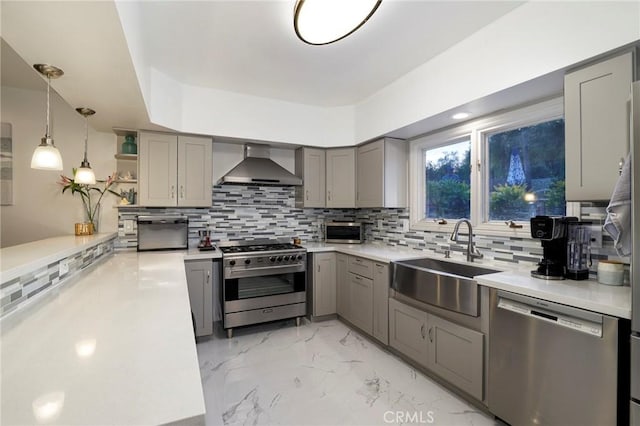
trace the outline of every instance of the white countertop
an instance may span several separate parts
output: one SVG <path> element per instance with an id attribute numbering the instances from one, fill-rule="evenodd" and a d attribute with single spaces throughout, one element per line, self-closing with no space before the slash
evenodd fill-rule
<path id="1" fill-rule="evenodd" d="M 594 280 L 587 280 L 579 281 L 567 280 L 549 281 L 532 277 L 529 273 L 521 272 L 504 272 L 475 277 L 478 283 L 485 286 L 512 292 L 519 294 L 538 298 L 583 309 L 627 319 L 631 319 L 631 288 L 627 286 L 609 286 L 601 284 Z"/>
<path id="2" fill-rule="evenodd" d="M 0 255 L 1 263 L 0 268 L 1 282 L 5 282 L 19 276 L 47 265 L 82 250 L 99 244 L 117 236 L 117 233 L 101 233 L 88 236 L 81 236 L 69 235 L 45 239 L 0 249 Z"/>
<path id="3" fill-rule="evenodd" d="M 118 252 L 45 295 L 30 306 L 2 320 L 1 424 L 110 424 L 127 425 L 160 424 L 178 421 L 204 423 L 205 408 L 192 325 L 184 265 L 184 252 Z"/>
<path id="4" fill-rule="evenodd" d="M 215 259 L 222 258 L 222 253 L 217 247 L 213 250 L 202 251 L 197 248 L 191 248 L 185 252 L 183 250 L 184 256 L 184 260 L 200 260 Z"/>
<path id="5" fill-rule="evenodd" d="M 575 281 L 571 280 L 549 281 L 534 278 L 530 276 L 531 265 L 511 264 L 482 259 L 472 264 L 497 270 L 506 271 L 476 277 L 477 282 L 482 285 L 584 309 L 628 319 L 631 319 L 631 287 L 610 286 L 599 284 L 596 280 Z M 311 253 L 333 251 L 346 254 L 365 257 L 376 261 L 388 263 L 397 260 L 417 258 L 434 258 L 444 260 L 444 256 L 427 251 L 418 251 L 403 247 L 389 246 L 367 243 L 346 245 L 308 242 L 302 245 Z M 469 262 L 455 258 L 445 260 L 452 262 L 465 264 Z"/>
<path id="6" fill-rule="evenodd" d="M 306 242 L 301 245 L 306 248 L 309 253 L 320 252 L 328 252 L 333 251 L 346 254 L 365 257 L 372 260 L 385 263 L 398 260 L 431 257 L 428 252 L 416 250 L 404 247 L 382 245 L 369 243 L 359 244 L 335 244 L 320 242 Z"/>

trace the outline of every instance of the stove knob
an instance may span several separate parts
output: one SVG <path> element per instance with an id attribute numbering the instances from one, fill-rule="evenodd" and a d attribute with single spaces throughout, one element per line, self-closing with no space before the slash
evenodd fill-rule
<path id="1" fill-rule="evenodd" d="M 282 261 L 283 257 L 282 259 L 282 256 L 278 256 L 277 259 L 278 262 Z"/>
<path id="2" fill-rule="evenodd" d="M 272 262 L 275 262 L 276 261 L 276 257 L 274 256 L 272 256 L 268 259 Z"/>
<path id="3" fill-rule="evenodd" d="M 302 255 L 298 255 L 297 258 L 297 260 L 302 260 Z"/>
<path id="4" fill-rule="evenodd" d="M 249 259 L 245 259 L 244 263 L 247 265 L 249 265 L 251 262 L 251 260 Z"/>
<path id="5" fill-rule="evenodd" d="M 236 261 L 234 260 L 230 260 L 229 263 L 232 267 L 233 266 L 236 264 Z"/>
<path id="6" fill-rule="evenodd" d="M 285 256 L 284 257 L 284 261 L 288 261 L 289 260 L 289 256 L 287 255 Z"/>

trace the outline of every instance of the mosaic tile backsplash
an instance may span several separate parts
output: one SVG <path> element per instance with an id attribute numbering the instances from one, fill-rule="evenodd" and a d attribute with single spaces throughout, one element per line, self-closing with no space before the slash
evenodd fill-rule
<path id="1" fill-rule="evenodd" d="M 303 241 L 318 241 L 323 239 L 322 226 L 325 221 L 338 220 L 352 220 L 365 222 L 366 241 L 395 246 L 404 246 L 415 249 L 442 253 L 449 249 L 453 256 L 463 256 L 465 246 L 449 241 L 449 234 L 440 232 L 403 231 L 404 222 L 409 220 L 409 209 L 343 209 L 295 208 L 294 187 L 226 185 L 213 187 L 211 208 L 119 208 L 118 248 L 134 248 L 137 243 L 135 220 L 138 214 L 183 214 L 189 218 L 189 244 L 194 247 L 198 241 L 198 231 L 210 227 L 213 241 L 241 240 L 267 238 L 291 238 L 298 235 Z M 478 248 L 486 258 L 515 263 L 537 263 L 542 255 L 542 249 L 539 241 L 535 239 L 478 235 L 475 239 Z M 606 204 L 583 203 L 581 210 L 582 219 L 592 221 L 595 225 L 604 223 Z M 617 258 L 611 239 L 604 235 L 602 248 L 593 250 L 594 264 L 592 270 L 596 269 L 598 259 Z M 125 220 L 135 221 L 131 234 L 125 233 Z"/>
<path id="2" fill-rule="evenodd" d="M 0 284 L 0 317 L 7 315 L 32 300 L 34 296 L 49 290 L 98 261 L 107 257 L 114 251 L 115 238 L 65 257 L 40 268 Z M 59 274 L 61 262 L 68 262 L 68 272 L 62 275 Z"/>

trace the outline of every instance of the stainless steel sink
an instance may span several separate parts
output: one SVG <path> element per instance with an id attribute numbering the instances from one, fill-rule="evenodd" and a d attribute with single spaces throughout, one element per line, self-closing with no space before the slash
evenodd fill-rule
<path id="1" fill-rule="evenodd" d="M 417 259 L 392 262 L 392 288 L 401 294 L 419 301 L 457 312 L 476 317 L 479 315 L 479 288 L 477 283 L 472 277 L 500 271 L 475 265 L 457 263 L 436 259 L 423 258 Z"/>

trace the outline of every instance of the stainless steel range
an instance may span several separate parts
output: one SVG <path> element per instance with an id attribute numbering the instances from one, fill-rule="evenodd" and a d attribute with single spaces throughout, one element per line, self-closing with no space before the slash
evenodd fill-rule
<path id="1" fill-rule="evenodd" d="M 296 325 L 300 324 L 300 318 L 306 315 L 306 249 L 292 244 L 271 240 L 255 240 L 247 242 L 235 242 L 219 243 L 218 248 L 223 252 L 223 324 L 229 338 L 233 336 L 233 328 L 253 324 L 296 317 Z"/>

